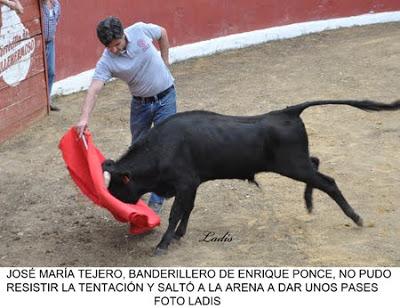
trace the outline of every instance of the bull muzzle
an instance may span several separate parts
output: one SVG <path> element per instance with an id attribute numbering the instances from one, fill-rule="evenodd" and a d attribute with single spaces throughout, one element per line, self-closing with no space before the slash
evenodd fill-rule
<path id="1" fill-rule="evenodd" d="M 103 174 L 105 186 L 107 188 L 109 188 L 110 183 L 111 179 L 111 175 L 110 172 L 106 171 L 104 171 Z"/>

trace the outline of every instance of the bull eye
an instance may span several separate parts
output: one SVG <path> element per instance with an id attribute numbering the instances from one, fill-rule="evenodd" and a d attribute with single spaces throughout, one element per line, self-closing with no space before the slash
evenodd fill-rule
<path id="1" fill-rule="evenodd" d="M 125 174 L 122 178 L 123 183 L 126 184 L 130 181 L 129 177 L 126 175 Z"/>

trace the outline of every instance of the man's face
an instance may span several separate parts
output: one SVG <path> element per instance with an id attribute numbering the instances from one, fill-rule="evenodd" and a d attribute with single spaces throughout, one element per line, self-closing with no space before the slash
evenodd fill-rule
<path id="1" fill-rule="evenodd" d="M 116 55 L 120 55 L 126 48 L 126 42 L 125 35 L 123 38 L 119 39 L 114 39 L 107 47 L 108 50 L 112 53 Z"/>

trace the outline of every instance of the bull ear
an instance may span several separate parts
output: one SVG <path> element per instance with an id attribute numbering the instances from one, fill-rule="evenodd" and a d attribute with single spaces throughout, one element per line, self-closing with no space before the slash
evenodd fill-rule
<path id="1" fill-rule="evenodd" d="M 111 179 L 111 176 L 110 172 L 106 171 L 103 172 L 104 181 L 106 188 L 109 188 L 110 183 Z"/>

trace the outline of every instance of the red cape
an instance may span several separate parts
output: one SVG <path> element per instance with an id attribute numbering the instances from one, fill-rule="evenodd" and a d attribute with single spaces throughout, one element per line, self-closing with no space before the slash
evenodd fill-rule
<path id="1" fill-rule="evenodd" d="M 107 209 L 119 222 L 130 222 L 130 232 L 133 234 L 139 234 L 150 230 L 160 224 L 160 217 L 141 200 L 134 204 L 130 204 L 124 203 L 114 197 L 110 194 L 105 186 L 103 177 L 102 164 L 105 158 L 93 143 L 91 134 L 87 132 L 85 133 L 87 144 L 87 148 L 82 139 L 79 139 L 75 128 L 71 128 L 60 140 L 59 147 L 61 151 L 68 170 L 72 178 L 83 194 L 89 197 L 94 203 Z"/>

